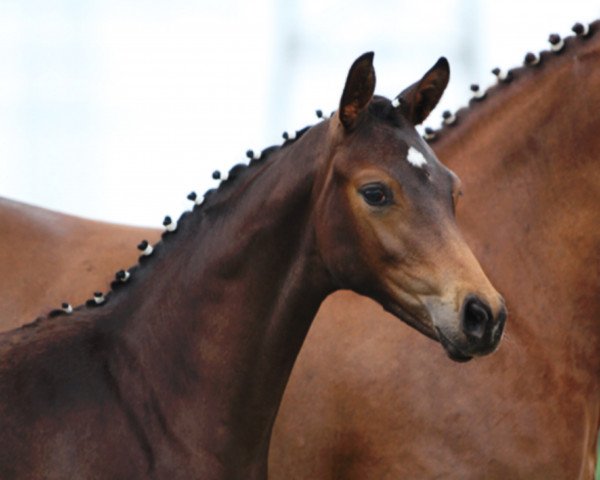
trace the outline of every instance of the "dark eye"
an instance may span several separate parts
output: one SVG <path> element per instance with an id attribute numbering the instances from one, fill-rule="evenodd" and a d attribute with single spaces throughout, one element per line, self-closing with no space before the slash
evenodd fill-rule
<path id="1" fill-rule="evenodd" d="M 372 184 L 364 186 L 360 189 L 360 193 L 368 204 L 372 206 L 383 206 L 388 205 L 391 201 L 391 193 L 385 186 L 378 184 Z"/>

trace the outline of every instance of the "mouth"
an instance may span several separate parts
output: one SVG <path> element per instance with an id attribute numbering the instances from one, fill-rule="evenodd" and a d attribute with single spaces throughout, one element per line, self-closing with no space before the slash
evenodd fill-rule
<path id="1" fill-rule="evenodd" d="M 393 305 L 384 306 L 384 309 L 398 318 L 405 323 L 429 338 L 435 341 L 440 341 L 439 335 L 436 332 L 427 322 L 428 319 L 420 318 L 406 309 L 396 304 L 391 304 Z"/>
<path id="2" fill-rule="evenodd" d="M 464 353 L 454 344 L 436 327 L 430 326 L 429 319 L 417 315 L 395 303 L 384 307 L 384 309 L 392 314 L 408 325 L 415 329 L 427 337 L 441 344 L 449 358 L 455 362 L 464 363 L 473 359 L 473 356 Z"/>
<path id="3" fill-rule="evenodd" d="M 467 362 L 473 359 L 473 356 L 465 354 L 455 345 L 446 337 L 443 334 L 438 328 L 436 328 L 437 334 L 439 341 L 442 345 L 448 357 L 452 360 L 456 362 L 463 363 Z"/>

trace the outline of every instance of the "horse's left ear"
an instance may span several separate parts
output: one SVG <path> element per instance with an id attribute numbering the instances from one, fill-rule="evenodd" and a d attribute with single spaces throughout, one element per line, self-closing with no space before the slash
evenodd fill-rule
<path id="1" fill-rule="evenodd" d="M 375 87 L 375 72 L 373 66 L 374 52 L 367 52 L 356 59 L 349 71 L 341 99 L 339 109 L 339 118 L 345 129 L 348 131 L 352 130 L 356 125 L 361 113 L 370 101 L 373 95 Z"/>
<path id="2" fill-rule="evenodd" d="M 400 102 L 398 107 L 404 116 L 415 125 L 422 123 L 438 103 L 448 83 L 450 74 L 449 63 L 445 57 L 441 57 L 431 69 L 420 80 L 404 90 L 397 98 Z"/>

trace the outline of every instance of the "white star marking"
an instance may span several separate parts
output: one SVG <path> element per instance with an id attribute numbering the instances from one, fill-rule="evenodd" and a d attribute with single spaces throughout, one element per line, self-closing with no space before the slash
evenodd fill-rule
<path id="1" fill-rule="evenodd" d="M 427 164 L 427 160 L 425 159 L 424 155 L 415 148 L 410 146 L 407 156 L 407 161 L 412 165 L 420 169 L 423 165 Z"/>

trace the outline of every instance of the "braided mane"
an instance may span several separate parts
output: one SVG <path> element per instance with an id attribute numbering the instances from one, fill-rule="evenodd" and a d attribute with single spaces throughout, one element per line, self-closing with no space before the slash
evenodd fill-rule
<path id="1" fill-rule="evenodd" d="M 284 141 L 282 145 L 274 145 L 263 150 L 257 155 L 249 150 L 246 155 L 250 160 L 248 164 L 238 163 L 231 168 L 224 179 L 219 171 L 213 172 L 213 178 L 221 181 L 217 188 L 210 189 L 204 193 L 201 201 L 194 191 L 187 196 L 194 204 L 193 210 L 182 213 L 177 222 L 173 223 L 170 217 L 166 217 L 163 223 L 166 229 L 158 243 L 152 247 L 144 240 L 138 247 L 142 252 L 137 264 L 128 269 L 117 272 L 114 280 L 110 285 L 110 290 L 106 293 L 98 292 L 84 304 L 74 308 L 65 302 L 61 308 L 53 310 L 45 317 L 41 317 L 26 326 L 36 326 L 42 319 L 72 314 L 87 308 L 97 308 L 106 304 L 115 293 L 125 287 L 130 278 L 158 251 L 164 249 L 169 237 L 177 234 L 177 225 L 184 226 L 190 215 L 208 209 L 219 200 L 221 192 L 233 184 L 242 172 L 262 164 L 270 159 L 273 154 L 294 143 L 306 133 L 312 126 L 307 126 L 291 134 L 283 132 Z M 478 85 L 472 85 L 473 96 L 466 106 L 453 113 L 446 111 L 442 113 L 443 121 L 439 129 L 425 128 L 424 139 L 431 144 L 447 135 L 488 98 L 505 92 L 508 85 L 513 82 L 517 82 L 547 64 L 551 65 L 553 61 L 567 50 L 579 48 L 600 29 L 600 20 L 587 25 L 575 24 L 572 29 L 575 34 L 564 39 L 555 34 L 550 35 L 551 49 L 543 51 L 537 56 L 530 52 L 525 57 L 523 65 L 503 72 L 498 68 L 491 70 L 497 78 L 497 83 L 482 91 Z M 327 119 L 321 111 L 317 109 L 317 116 L 321 119 Z"/>
<path id="2" fill-rule="evenodd" d="M 169 237 L 176 234 L 178 228 L 186 225 L 186 221 L 194 213 L 198 213 L 207 210 L 219 200 L 221 192 L 234 184 L 236 179 L 245 171 L 263 164 L 272 158 L 273 154 L 280 151 L 299 140 L 313 125 L 309 125 L 291 134 L 284 132 L 282 136 L 284 140 L 283 144 L 267 147 L 257 155 L 251 150 L 247 151 L 246 155 L 250 160 L 248 164 L 239 163 L 230 168 L 230 169 L 224 178 L 219 171 L 213 172 L 213 179 L 221 180 L 218 187 L 207 190 L 200 201 L 195 192 L 191 192 L 187 198 L 195 203 L 192 210 L 183 212 L 177 221 L 173 222 L 169 216 L 165 217 L 163 224 L 167 229 L 161 234 L 161 240 L 152 246 L 144 239 L 137 247 L 142 253 L 137 264 L 127 269 L 116 272 L 115 279 L 111 282 L 109 291 L 105 293 L 95 292 L 94 297 L 88 300 L 82 305 L 74 307 L 67 303 L 63 303 L 61 308 L 50 311 L 46 317 L 39 317 L 35 321 L 24 326 L 34 326 L 46 318 L 70 315 L 74 312 L 82 311 L 86 307 L 97 308 L 106 304 L 115 293 L 125 287 L 130 278 L 134 276 L 141 266 L 150 261 L 151 257 L 165 248 L 165 244 Z M 316 115 L 321 119 L 327 118 L 318 110 Z"/>
<path id="3" fill-rule="evenodd" d="M 512 82 L 516 82 L 541 70 L 547 65 L 553 65 L 556 60 L 567 51 L 583 47 L 587 41 L 600 30 L 600 19 L 588 25 L 577 23 L 571 28 L 574 34 L 563 39 L 557 34 L 549 35 L 550 50 L 545 50 L 536 55 L 530 51 L 525 55 L 523 65 L 504 71 L 499 68 L 495 68 L 491 71 L 497 78 L 497 83 L 484 90 L 480 89 L 479 85 L 471 85 L 472 97 L 466 106 L 461 108 L 454 113 L 445 110 L 442 115 L 442 125 L 436 129 L 426 126 L 424 138 L 427 142 L 432 143 L 446 135 L 462 121 L 490 97 L 502 94 Z"/>

